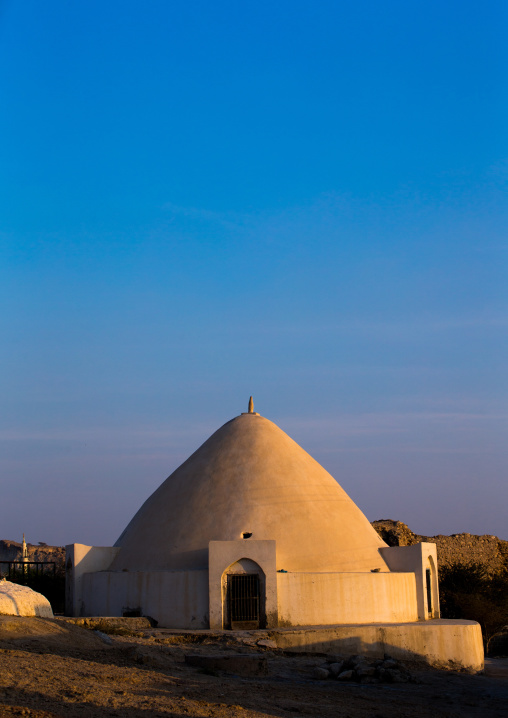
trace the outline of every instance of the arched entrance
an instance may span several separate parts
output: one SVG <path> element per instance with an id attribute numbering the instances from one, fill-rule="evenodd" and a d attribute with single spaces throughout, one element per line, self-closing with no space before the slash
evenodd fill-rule
<path id="1" fill-rule="evenodd" d="M 427 558 L 427 565 L 425 570 L 426 586 L 426 592 L 427 614 L 428 618 L 440 618 L 438 585 L 437 578 L 437 573 L 433 557 L 429 555 Z"/>
<path id="2" fill-rule="evenodd" d="M 242 558 L 228 567 L 222 576 L 222 586 L 224 627 L 233 630 L 252 630 L 266 627 L 266 622 L 265 598 L 266 586 L 265 574 L 259 565 L 250 559 Z"/>

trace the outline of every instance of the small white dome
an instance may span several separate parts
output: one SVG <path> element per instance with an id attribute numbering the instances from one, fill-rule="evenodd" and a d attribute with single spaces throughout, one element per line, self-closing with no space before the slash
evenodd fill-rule
<path id="1" fill-rule="evenodd" d="M 0 581 L 0 615 L 27 616 L 34 616 L 48 618 L 53 618 L 53 612 L 49 601 L 41 594 L 32 590 L 31 588 L 4 580 Z"/>

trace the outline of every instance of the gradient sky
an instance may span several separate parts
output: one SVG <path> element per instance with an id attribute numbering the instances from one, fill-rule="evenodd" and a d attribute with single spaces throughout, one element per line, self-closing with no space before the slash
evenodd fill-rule
<path id="1" fill-rule="evenodd" d="M 0 538 L 57 543 L 112 544 L 147 496 L 220 425 L 245 409 L 252 393 L 257 411 L 275 422 L 329 470 L 370 519 L 394 518 L 427 535 L 467 532 L 508 537 L 508 312 L 508 43 L 508 5 L 503 1 L 367 1 L 233 0 L 169 2 L 0 0 L 0 393 Z"/>

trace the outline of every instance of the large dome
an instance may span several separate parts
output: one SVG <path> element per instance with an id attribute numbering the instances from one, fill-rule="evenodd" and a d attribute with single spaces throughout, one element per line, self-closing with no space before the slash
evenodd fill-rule
<path id="1" fill-rule="evenodd" d="M 145 502 L 114 545 L 120 548 L 110 570 L 148 571 L 204 569 L 208 567 L 208 541 L 240 540 L 245 532 L 252 534 L 251 540 L 267 539 L 276 540 L 277 569 L 299 572 L 360 572 L 387 568 L 378 549 L 386 546 L 363 514 L 330 474 L 275 424 L 255 413 L 246 413 L 228 422 L 217 431 L 168 478 Z"/>

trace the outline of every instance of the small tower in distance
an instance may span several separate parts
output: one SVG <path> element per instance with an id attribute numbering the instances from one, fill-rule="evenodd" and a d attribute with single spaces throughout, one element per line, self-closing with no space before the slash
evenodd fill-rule
<path id="1" fill-rule="evenodd" d="M 26 565 L 28 562 L 28 554 L 26 542 L 24 533 L 23 532 L 22 550 L 22 554 L 21 561 L 23 568 L 23 574 L 26 574 L 28 570 L 28 566 Z"/>
<path id="2" fill-rule="evenodd" d="M 28 554 L 27 547 L 25 539 L 25 535 L 23 533 L 22 550 L 22 563 L 27 563 L 28 561 Z"/>

